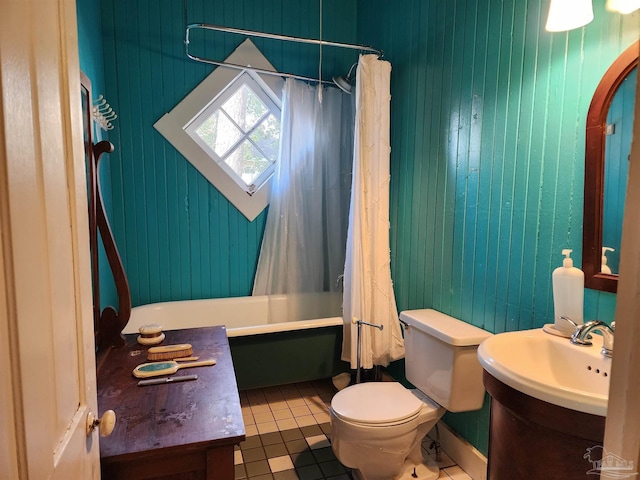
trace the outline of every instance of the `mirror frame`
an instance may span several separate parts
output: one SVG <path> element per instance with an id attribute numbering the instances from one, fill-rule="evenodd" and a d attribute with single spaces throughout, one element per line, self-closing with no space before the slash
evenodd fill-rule
<path id="1" fill-rule="evenodd" d="M 583 269 L 585 276 L 585 288 L 616 293 L 618 284 L 618 275 L 601 273 L 603 211 L 605 140 L 606 121 L 610 105 L 617 89 L 631 71 L 637 66 L 640 52 L 640 39 L 625 50 L 613 63 L 604 75 L 595 91 L 587 114 L 586 131 L 583 230 Z"/>

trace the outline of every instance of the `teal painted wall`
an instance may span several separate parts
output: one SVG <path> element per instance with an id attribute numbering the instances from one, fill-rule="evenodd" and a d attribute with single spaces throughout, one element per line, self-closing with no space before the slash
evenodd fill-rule
<path id="1" fill-rule="evenodd" d="M 77 0 L 76 6 L 77 12 L 79 56 L 80 68 L 90 80 L 94 99 L 105 92 L 105 84 L 103 56 L 103 46 L 101 24 L 101 10 L 99 0 Z M 117 296 L 113 279 L 101 239 L 99 237 L 100 293 L 101 310 L 107 306 L 117 306 Z M 105 209 L 109 218 L 113 218 L 109 157 L 101 160 L 100 173 L 100 178 Z M 94 123 L 93 138 L 94 143 L 103 140 L 108 140 L 107 132 Z"/>
<path id="2" fill-rule="evenodd" d="M 607 66 L 640 34 L 639 13 L 624 18 L 604 11 L 604 2 L 594 2 L 596 19 L 588 27 L 567 33 L 550 34 L 542 30 L 549 1 L 483 0 L 397 0 L 325 0 L 325 39 L 365 43 L 384 49 L 392 66 L 392 164 L 391 233 L 393 274 L 399 309 L 432 307 L 497 333 L 540 326 L 552 318 L 551 271 L 561 263 L 561 248 L 572 247 L 576 264 L 581 265 L 584 122 L 591 96 Z M 111 161 L 114 230 L 130 281 L 134 305 L 162 300 L 249 295 L 266 215 L 249 222 L 212 187 L 151 126 L 212 70 L 184 59 L 182 2 L 138 0 L 132 2 L 102 1 L 106 95 L 120 116 L 109 138 L 117 147 Z M 318 37 L 318 19 L 316 0 L 218 1 L 191 0 L 188 20 L 295 35 Z M 317 48 L 266 41 L 255 41 L 277 69 L 313 76 L 317 70 Z M 486 454 L 488 406 L 479 412 L 446 416 L 448 423 Z M 242 39 L 224 34 L 206 40 L 193 38 L 193 49 L 223 60 Z M 613 319 L 616 295 L 585 291 L 586 318 Z M 354 56 L 325 51 L 324 77 L 347 72 Z"/>
<path id="3" fill-rule="evenodd" d="M 174 0 L 137 0 L 128 2 L 104 0 L 102 6 L 106 94 L 119 116 L 110 137 L 116 148 L 111 161 L 111 172 L 115 236 L 129 279 L 134 306 L 158 301 L 250 295 L 266 216 L 265 211 L 251 223 L 214 188 L 153 128 L 153 123 L 170 110 L 214 69 L 187 59 L 184 54 L 183 2 Z M 220 1 L 190 0 L 187 16 L 188 23 L 201 22 L 289 35 L 319 38 L 319 17 L 317 0 L 232 0 Z M 319 55 L 317 46 L 256 39 L 256 44 L 277 70 L 317 77 Z M 356 35 L 356 0 L 324 0 L 323 39 L 353 43 Z M 191 37 L 190 52 L 222 61 L 244 40 L 242 36 L 210 32 L 205 36 L 195 34 Z M 323 76 L 345 75 L 357 56 L 356 52 L 325 48 L 323 54 Z"/>
<path id="4" fill-rule="evenodd" d="M 604 2 L 594 2 L 595 20 L 584 29 L 554 34 L 543 31 L 549 1 L 498 0 L 410 1 L 361 0 L 358 11 L 358 42 L 378 45 L 392 64 L 392 137 L 391 226 L 392 272 L 399 309 L 431 307 L 496 333 L 538 327 L 553 320 L 551 272 L 562 263 L 561 249 L 572 248 L 576 265 L 581 265 L 585 121 L 590 99 L 600 79 L 615 57 L 640 36 L 640 12 L 624 17 L 604 11 Z M 488 401 L 480 412 L 447 415 L 444 420 L 486 455 L 488 436 Z M 585 318 L 614 319 L 615 295 L 586 290 Z"/>

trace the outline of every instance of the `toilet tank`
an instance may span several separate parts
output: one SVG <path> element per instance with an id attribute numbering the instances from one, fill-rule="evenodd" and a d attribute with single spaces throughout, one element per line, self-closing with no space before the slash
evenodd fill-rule
<path id="1" fill-rule="evenodd" d="M 477 357 L 477 348 L 482 341 L 492 335 L 491 333 L 432 309 L 402 311 L 399 319 L 405 323 L 405 376 L 417 388 L 443 407 L 452 412 L 470 411 L 480 409 L 483 404 L 485 391 L 482 380 L 482 368 Z"/>

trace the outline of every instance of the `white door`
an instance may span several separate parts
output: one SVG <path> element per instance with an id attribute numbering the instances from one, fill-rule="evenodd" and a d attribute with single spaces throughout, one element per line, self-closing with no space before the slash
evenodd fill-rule
<path id="1" fill-rule="evenodd" d="M 97 412 L 94 351 L 92 329 L 91 288 L 86 189 L 82 131 L 75 3 L 71 0 L 1 0 L 0 6 L 0 367 L 0 476 L 2 480 L 79 479 L 99 479 L 99 454 L 97 432 L 88 436 L 84 433 L 88 411 Z"/>

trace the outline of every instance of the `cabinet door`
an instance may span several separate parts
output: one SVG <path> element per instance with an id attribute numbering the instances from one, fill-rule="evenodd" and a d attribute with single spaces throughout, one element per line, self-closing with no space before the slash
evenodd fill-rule
<path id="1" fill-rule="evenodd" d="M 88 411 L 97 413 L 86 190 L 83 148 L 75 2 L 71 0 L 3 0 L 0 4 L 0 264 L 0 362 L 0 479 L 99 479 L 99 454 L 97 434 L 85 435 Z"/>

